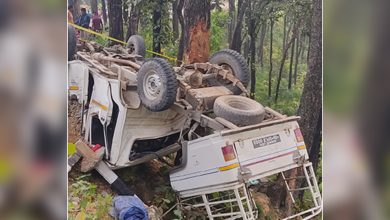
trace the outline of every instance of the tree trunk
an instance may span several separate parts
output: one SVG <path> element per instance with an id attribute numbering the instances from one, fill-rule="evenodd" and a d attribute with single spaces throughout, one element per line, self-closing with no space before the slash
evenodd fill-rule
<path id="1" fill-rule="evenodd" d="M 243 39 L 244 43 L 243 44 L 243 52 L 242 54 L 247 61 L 249 57 L 248 54 L 249 56 L 250 44 L 250 39 L 246 38 L 248 39 Z M 251 0 L 247 0 L 249 1 Z"/>
<path id="2" fill-rule="evenodd" d="M 304 86 L 297 114 L 302 117 L 299 123 L 310 157 L 314 167 L 317 167 L 318 163 L 318 156 L 320 151 L 322 131 L 322 113 L 322 93 L 321 95 L 322 87 L 322 31 L 321 0 L 314 0 L 313 7 L 313 12 L 311 28 L 311 38 L 309 46 L 310 56 L 308 66 L 308 72 L 305 79 Z"/>
<path id="3" fill-rule="evenodd" d="M 270 32 L 270 45 L 269 60 L 270 64 L 269 71 L 268 90 L 268 97 L 271 97 L 272 83 L 272 78 L 273 64 L 272 60 L 273 48 L 273 33 L 274 21 L 271 17 Z"/>
<path id="4" fill-rule="evenodd" d="M 108 6 L 109 26 L 109 36 L 115 38 L 119 40 L 123 40 L 123 29 L 122 10 L 122 0 L 111 0 L 109 1 L 108 2 Z M 117 42 L 111 42 L 111 44 L 117 44 Z"/>
<path id="5" fill-rule="evenodd" d="M 311 34 L 308 38 L 308 42 L 309 46 L 307 50 L 306 60 L 308 64 L 309 62 L 311 50 L 310 52 L 311 37 Z"/>
<path id="6" fill-rule="evenodd" d="M 296 51 L 294 69 L 294 85 L 296 85 L 297 78 L 297 74 L 299 59 L 300 52 L 301 48 L 300 43 L 300 34 L 298 34 L 296 41 Z"/>
<path id="7" fill-rule="evenodd" d="M 277 85 L 275 95 L 275 102 L 276 104 L 279 96 L 280 84 L 282 76 L 284 66 L 286 58 L 287 58 L 288 51 L 290 48 L 292 44 L 295 40 L 296 36 L 296 30 L 293 30 L 293 35 L 290 40 L 287 45 L 286 43 L 286 48 L 284 49 L 282 59 L 280 64 L 278 77 L 277 81 Z"/>
<path id="8" fill-rule="evenodd" d="M 283 22 L 283 40 L 282 44 L 283 42 L 282 51 L 286 50 L 285 49 L 286 44 L 287 32 L 287 15 L 284 15 Z"/>
<path id="9" fill-rule="evenodd" d="M 178 0 L 177 13 L 179 22 L 181 27 L 180 36 L 179 48 L 178 49 L 177 60 L 176 65 L 179 66 L 182 64 L 183 57 L 184 51 L 184 33 L 185 28 L 183 12 L 184 0 Z"/>
<path id="10" fill-rule="evenodd" d="M 308 66 L 308 72 L 304 82 L 304 86 L 298 111 L 298 115 L 302 117 L 300 121 L 300 127 L 307 147 L 309 152 L 313 146 L 315 134 L 318 132 L 315 128 L 321 115 L 322 99 L 322 47 L 322 28 L 321 5 L 321 0 L 314 0 L 312 21 L 311 28 L 311 41 L 309 46 L 310 56 Z"/>
<path id="11" fill-rule="evenodd" d="M 262 68 L 264 65 L 264 42 L 267 30 L 267 26 L 265 22 L 263 25 L 262 23 L 261 32 L 259 46 L 259 52 L 258 57 L 259 55 L 259 62 Z"/>
<path id="12" fill-rule="evenodd" d="M 131 4 L 130 7 L 130 15 L 127 22 L 128 23 L 128 27 L 126 35 L 126 39 L 127 41 L 130 37 L 130 36 L 138 34 L 139 15 L 139 7 L 134 5 L 135 4 Z"/>
<path id="13" fill-rule="evenodd" d="M 304 58 L 305 51 L 306 49 L 305 46 L 306 48 L 305 42 L 306 44 L 306 38 L 303 36 L 301 47 L 301 58 L 300 56 L 301 61 L 302 61 L 306 60 Z"/>
<path id="14" fill-rule="evenodd" d="M 123 20 L 124 22 L 128 21 L 129 13 L 128 9 L 129 7 L 129 3 L 125 0 L 123 4 L 122 10 L 123 8 L 122 16 L 123 14 Z"/>
<path id="15" fill-rule="evenodd" d="M 106 6 L 106 2 L 107 1 L 103 0 L 100 2 L 102 3 L 102 7 L 103 21 L 106 26 L 107 23 L 107 15 Z"/>
<path id="16" fill-rule="evenodd" d="M 232 40 L 233 32 L 236 21 L 235 10 L 236 12 L 235 5 L 235 0 L 229 0 L 229 17 L 228 34 L 228 42 L 230 43 Z"/>
<path id="17" fill-rule="evenodd" d="M 73 0 L 73 9 L 74 7 L 73 13 L 74 21 L 76 21 L 76 20 L 80 15 L 81 11 L 80 13 L 80 0 Z"/>
<path id="18" fill-rule="evenodd" d="M 98 4 L 97 0 L 91 0 L 91 9 L 93 14 L 98 12 Z"/>
<path id="19" fill-rule="evenodd" d="M 255 20 L 252 16 L 252 10 L 253 6 L 251 0 L 249 0 L 248 17 L 248 32 L 250 39 L 250 43 L 249 47 L 250 51 L 250 62 L 251 78 L 250 97 L 251 99 L 255 99 L 256 83 L 256 72 L 255 63 L 256 47 L 255 24 Z"/>
<path id="20" fill-rule="evenodd" d="M 185 0 L 184 3 L 184 43 L 185 59 L 186 63 L 207 62 L 209 57 L 209 39 L 210 35 L 209 31 L 210 27 L 210 0 Z"/>
<path id="21" fill-rule="evenodd" d="M 163 3 L 162 0 L 160 0 L 159 4 L 160 2 L 161 7 L 156 7 L 153 11 L 153 52 L 160 53 L 161 53 L 161 42 L 160 38 L 161 26 L 161 8 Z M 154 53 L 153 56 L 156 56 Z"/>
<path id="22" fill-rule="evenodd" d="M 177 12 L 178 0 L 174 0 L 172 3 L 172 22 L 173 36 L 174 40 L 177 40 L 179 36 L 179 26 L 178 28 L 179 23 L 178 16 Z"/>
<path id="23" fill-rule="evenodd" d="M 238 13 L 237 20 L 234 31 L 232 39 L 230 46 L 230 49 L 234 50 L 240 53 L 241 53 L 241 47 L 242 43 L 241 34 L 242 27 L 245 11 L 248 5 L 248 0 L 239 0 L 238 3 Z"/>
<path id="24" fill-rule="evenodd" d="M 288 89 L 291 90 L 292 83 L 293 71 L 293 65 L 295 50 L 295 45 L 296 39 L 294 39 L 292 43 L 291 50 L 290 65 L 289 72 Z"/>

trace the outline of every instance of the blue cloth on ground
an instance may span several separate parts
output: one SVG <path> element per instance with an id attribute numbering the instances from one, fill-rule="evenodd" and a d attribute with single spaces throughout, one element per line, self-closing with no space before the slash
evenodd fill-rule
<path id="1" fill-rule="evenodd" d="M 114 208 L 119 220 L 148 220 L 148 212 L 144 204 L 138 197 L 134 196 L 116 196 L 113 200 Z"/>

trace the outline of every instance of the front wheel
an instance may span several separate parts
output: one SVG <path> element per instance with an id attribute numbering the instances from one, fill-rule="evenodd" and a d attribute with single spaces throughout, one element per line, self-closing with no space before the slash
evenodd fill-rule
<path id="1" fill-rule="evenodd" d="M 127 47 L 129 51 L 130 54 L 134 54 L 139 55 L 143 57 L 145 57 L 146 51 L 145 42 L 143 38 L 141 36 L 137 35 L 132 35 L 129 39 L 127 43 Z"/>
<path id="2" fill-rule="evenodd" d="M 232 73 L 245 87 L 249 85 L 250 77 L 249 69 L 247 65 L 243 56 L 237 52 L 233 50 L 228 49 L 224 49 L 213 54 L 209 60 L 210 63 L 217 64 L 221 66 L 225 69 L 231 71 Z M 220 75 L 218 78 L 212 78 L 208 80 L 208 84 L 212 86 L 224 86 L 233 92 L 233 94 L 237 95 L 242 93 L 241 88 L 234 86 L 232 82 L 222 78 Z"/>
<path id="3" fill-rule="evenodd" d="M 170 65 L 164 59 L 158 58 L 152 58 L 143 63 L 140 69 L 137 74 L 137 90 L 140 97 L 141 101 L 146 108 L 154 112 L 164 111 L 165 110 L 172 106 L 176 98 L 178 84 L 175 73 Z"/>

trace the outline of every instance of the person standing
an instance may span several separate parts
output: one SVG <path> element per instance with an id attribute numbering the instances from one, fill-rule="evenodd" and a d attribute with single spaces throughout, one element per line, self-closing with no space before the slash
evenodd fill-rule
<path id="1" fill-rule="evenodd" d="M 89 28 L 90 21 L 90 17 L 88 14 L 87 15 L 86 8 L 81 8 L 81 15 L 78 19 L 76 23 L 78 25 L 85 28 Z"/>
<path id="2" fill-rule="evenodd" d="M 103 29 L 103 23 L 101 18 L 99 14 L 97 13 L 99 12 L 94 12 L 92 19 L 92 29 L 93 31 L 101 33 Z"/>
<path id="3" fill-rule="evenodd" d="M 67 16 L 68 23 L 74 23 L 73 10 L 74 10 L 73 5 L 69 5 L 68 7 Z"/>
<path id="4" fill-rule="evenodd" d="M 87 13 L 86 8 L 81 8 L 81 14 L 77 21 L 76 20 L 76 24 L 84 28 L 89 29 L 90 25 L 90 17 Z M 80 35 L 81 39 L 87 39 L 88 37 L 87 33 L 83 30 L 80 30 Z"/>

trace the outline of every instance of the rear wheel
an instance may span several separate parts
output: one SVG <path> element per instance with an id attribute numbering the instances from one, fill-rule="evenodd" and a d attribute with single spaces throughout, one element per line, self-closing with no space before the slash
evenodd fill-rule
<path id="1" fill-rule="evenodd" d="M 137 35 L 132 35 L 129 39 L 127 43 L 127 48 L 129 49 L 129 53 L 132 54 L 141 55 L 139 56 L 145 57 L 146 51 L 145 43 L 143 38 L 141 36 Z"/>
<path id="2" fill-rule="evenodd" d="M 242 84 L 246 87 L 249 83 L 250 79 L 249 69 L 247 65 L 243 56 L 237 52 L 233 50 L 227 49 L 219 51 L 212 55 L 210 59 L 209 58 L 210 63 L 217 64 L 221 66 L 225 69 L 230 70 L 236 78 L 240 80 Z M 213 78 L 209 79 L 208 83 L 213 86 L 224 86 L 230 90 L 237 95 L 242 93 L 241 89 L 233 85 L 231 81 L 222 78 L 222 77 L 218 76 L 218 78 Z"/>
<path id="3" fill-rule="evenodd" d="M 214 103 L 214 112 L 217 117 L 223 118 L 237 125 L 244 126 L 248 125 L 257 124 L 263 121 L 265 114 L 265 110 L 263 106 L 259 103 L 253 100 L 246 97 L 234 95 L 228 95 L 226 96 L 222 96 L 217 98 Z"/>
<path id="4" fill-rule="evenodd" d="M 140 97 L 141 101 L 146 108 L 154 112 L 163 111 L 167 109 L 172 106 L 176 98 L 178 84 L 175 73 L 170 65 L 164 60 L 160 58 L 152 58 L 143 63 L 137 75 L 137 90 Z"/>

